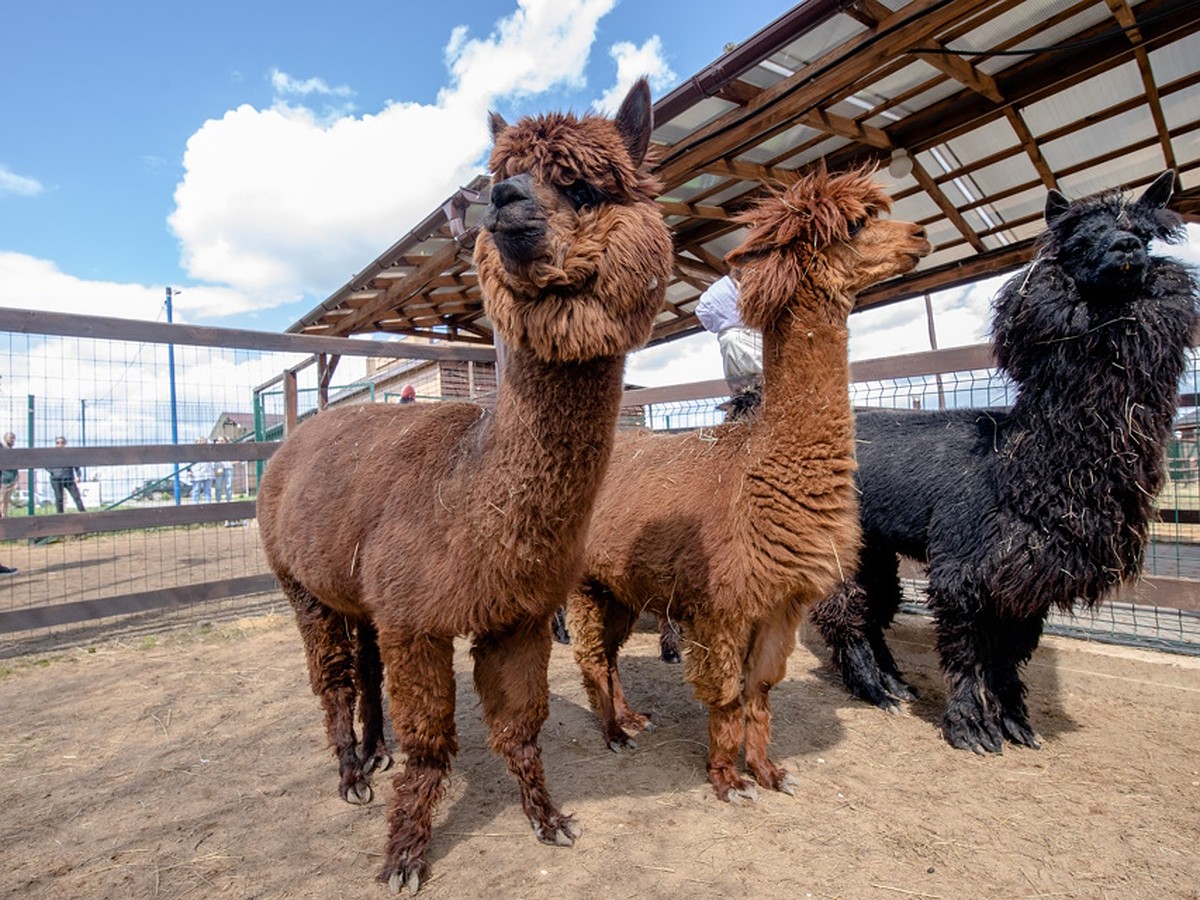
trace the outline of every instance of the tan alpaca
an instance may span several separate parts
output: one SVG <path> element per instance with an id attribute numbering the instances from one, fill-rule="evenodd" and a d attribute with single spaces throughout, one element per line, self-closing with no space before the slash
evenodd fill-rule
<path id="1" fill-rule="evenodd" d="M 599 483 L 608 463 L 621 394 L 624 353 L 644 342 L 663 298 L 672 262 L 671 240 L 653 199 L 659 189 L 644 165 L 651 127 L 649 88 L 639 81 L 614 119 L 556 114 L 524 119 L 511 127 L 493 114 L 492 195 L 475 252 L 488 314 L 507 346 L 506 365 L 494 412 L 471 404 L 356 406 L 322 413 L 296 430 L 272 459 L 259 493 L 258 514 L 265 553 L 296 613 L 308 657 L 311 685 L 324 707 L 330 742 L 339 760 L 341 796 L 354 803 L 371 800 L 368 776 L 391 762 L 382 734 L 380 663 L 384 666 L 395 735 L 407 760 L 396 778 L 381 876 L 395 890 L 420 886 L 435 807 L 456 750 L 453 638 L 471 634 L 475 683 L 493 747 L 520 785 L 522 806 L 540 841 L 569 846 L 580 828 L 553 804 L 545 785 L 537 734 L 547 715 L 551 617 L 578 576 L 584 537 Z M 363 731 L 361 747 L 353 731 L 354 707 L 361 698 Z"/>
<path id="2" fill-rule="evenodd" d="M 920 225 L 879 219 L 891 201 L 866 170 L 831 177 L 821 169 L 805 177 L 782 194 L 768 197 L 740 217 L 751 226 L 747 238 L 726 260 L 743 269 L 739 309 L 746 324 L 763 330 L 764 396 L 757 418 L 684 435 L 620 434 L 589 533 L 582 583 L 570 600 L 571 632 L 589 698 L 601 721 L 605 739 L 614 750 L 632 743 L 628 733 L 647 727 L 649 719 L 628 707 L 618 675 L 617 655 L 639 613 L 648 609 L 684 624 L 687 678 L 709 710 L 708 777 L 721 800 L 754 797 L 753 786 L 739 777 L 738 758 L 744 743 L 746 765 L 760 785 L 791 793 L 792 778 L 769 758 L 770 714 L 768 691 L 783 677 L 803 608 L 826 594 L 854 566 L 860 538 L 853 475 L 853 419 L 848 397 L 847 318 L 859 289 L 911 269 L 931 248 Z"/>

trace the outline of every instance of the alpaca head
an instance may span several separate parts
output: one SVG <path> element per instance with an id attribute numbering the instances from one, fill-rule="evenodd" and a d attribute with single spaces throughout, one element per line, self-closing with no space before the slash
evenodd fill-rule
<path id="1" fill-rule="evenodd" d="M 1169 170 L 1160 175 L 1136 201 L 1131 202 L 1119 191 L 1105 191 L 1072 203 L 1055 189 L 1049 192 L 1045 208 L 1046 230 L 1042 236 L 1042 254 L 1053 259 L 1066 277 L 1072 280 L 1084 301 L 1104 303 L 1116 301 L 1141 288 L 1149 263 L 1148 246 L 1151 240 L 1174 241 L 1183 236 L 1183 222 L 1179 216 L 1165 208 L 1173 192 L 1175 175 Z"/>
<path id="2" fill-rule="evenodd" d="M 821 165 L 782 192 L 774 192 L 739 215 L 738 221 L 751 226 L 746 238 L 725 258 L 730 265 L 741 267 L 739 310 L 746 325 L 766 331 L 775 326 L 786 309 L 805 321 L 828 321 L 844 324 L 858 292 L 869 285 L 912 270 L 931 249 L 923 228 L 917 224 L 880 218 L 891 209 L 891 199 L 873 178 L 874 168 L 864 168 L 831 176 Z"/>
<path id="3" fill-rule="evenodd" d="M 649 173 L 647 155 L 652 124 L 649 88 L 642 79 L 630 91 L 613 120 L 594 115 L 552 114 L 523 118 L 511 127 L 497 113 L 491 115 L 493 188 L 474 253 L 488 312 L 498 334 L 510 345 L 525 346 L 545 362 L 566 362 L 623 354 L 645 342 L 664 296 L 673 263 L 671 238 L 654 199 L 660 186 Z"/>

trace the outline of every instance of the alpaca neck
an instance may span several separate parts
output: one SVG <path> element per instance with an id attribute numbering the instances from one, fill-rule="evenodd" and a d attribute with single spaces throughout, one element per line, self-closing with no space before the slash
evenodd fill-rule
<path id="1" fill-rule="evenodd" d="M 514 566 L 522 560 L 560 566 L 567 562 L 546 555 L 576 550 L 610 456 L 622 390 L 623 356 L 608 356 L 582 362 L 547 363 L 520 347 L 509 350 L 494 412 L 482 421 L 478 455 L 469 461 L 468 489 L 481 540 L 497 541 L 511 553 Z"/>
<path id="2" fill-rule="evenodd" d="M 763 333 L 763 404 L 755 427 L 756 449 L 778 464 L 790 459 L 789 470 L 796 470 L 815 458 L 830 458 L 853 455 L 853 429 L 848 390 L 849 366 L 847 353 L 848 332 L 844 324 L 825 322 L 812 325 L 786 315 L 783 321 Z"/>
<path id="3" fill-rule="evenodd" d="M 1026 380 L 1003 429 L 999 456 L 1013 511 L 1027 522 L 1035 523 L 1043 543 L 1039 553 L 1057 555 L 1064 582 L 1041 585 L 1044 594 L 1067 606 L 1076 597 L 1095 603 L 1116 583 L 1136 576 L 1154 512 L 1155 498 L 1164 481 L 1163 458 L 1177 403 L 1177 386 L 1186 360 L 1185 349 L 1191 326 L 1191 317 L 1181 316 L 1174 322 L 1158 319 L 1152 309 L 1143 309 L 1047 347 L 1039 368 Z"/>

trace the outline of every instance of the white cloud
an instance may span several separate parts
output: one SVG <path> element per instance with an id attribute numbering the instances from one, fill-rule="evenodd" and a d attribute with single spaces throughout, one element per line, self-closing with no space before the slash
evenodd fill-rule
<path id="1" fill-rule="evenodd" d="M 193 279 L 229 286 L 263 309 L 306 296 L 321 298 L 334 290 L 480 169 L 490 144 L 485 115 L 498 98 L 531 95 L 558 85 L 580 86 L 598 20 L 613 7 L 614 0 L 525 0 L 484 39 L 472 39 L 463 27 L 453 31 L 445 51 L 450 80 L 433 105 L 393 102 L 375 114 L 340 115 L 328 122 L 304 106 L 278 102 L 267 110 L 245 105 L 203 125 L 188 141 L 184 162 L 185 175 L 175 192 L 176 207 L 168 222 L 180 241 L 183 266 Z M 270 76 L 278 91 L 300 98 L 339 92 L 317 77 L 299 81 L 277 70 Z"/>
<path id="2" fill-rule="evenodd" d="M 0 198 L 6 194 L 12 194 L 24 196 L 35 196 L 43 191 L 44 187 L 37 179 L 15 173 L 5 165 L 0 164 Z"/>
<path id="3" fill-rule="evenodd" d="M 610 55 L 617 64 L 616 82 L 592 107 L 597 111 L 610 116 L 615 113 L 634 82 L 642 76 L 647 77 L 654 97 L 665 92 L 675 81 L 677 77 L 663 58 L 660 38 L 656 34 L 639 47 L 629 42 L 619 42 L 610 49 Z"/>
<path id="4" fill-rule="evenodd" d="M 162 315 L 165 299 L 165 286 L 158 286 L 87 280 L 62 272 L 53 262 L 14 252 L 0 252 L 0 306 L 53 312 L 165 321 Z M 221 287 L 190 287 L 173 301 L 173 318 L 179 322 L 221 316 L 251 310 L 253 306 L 249 298 L 236 291 Z"/>
<path id="5" fill-rule="evenodd" d="M 349 97 L 354 95 L 354 91 L 348 86 L 331 87 L 322 79 L 318 77 L 313 77 L 303 80 L 297 80 L 277 68 L 273 68 L 270 73 L 271 83 L 277 95 L 293 95 L 306 96 L 310 94 L 316 94 L 324 96 Z"/>
<path id="6" fill-rule="evenodd" d="M 719 346 L 715 335 L 706 331 L 635 352 L 628 357 L 625 375 L 625 382 L 642 387 L 653 387 L 691 383 L 724 378 Z"/>

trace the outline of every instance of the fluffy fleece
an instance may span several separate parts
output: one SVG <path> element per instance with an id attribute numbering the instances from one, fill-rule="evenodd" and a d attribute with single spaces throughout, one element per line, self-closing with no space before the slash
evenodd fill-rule
<path id="1" fill-rule="evenodd" d="M 1150 240 L 1172 241 L 1183 235 L 1181 219 L 1166 209 L 1175 176 L 1167 171 L 1134 203 L 1112 190 L 1071 203 L 1052 190 L 1045 207 L 1047 226 L 1036 261 L 1005 284 L 995 300 L 993 330 L 996 361 L 1018 386 L 1012 411 L 961 410 L 935 413 L 867 412 L 857 416 L 859 473 L 864 544 L 859 573 L 812 613 L 852 694 L 893 711 L 914 692 L 903 680 L 883 636 L 900 601 L 897 553 L 928 563 L 928 596 L 937 629 L 937 648 L 949 695 L 942 722 L 945 737 L 955 747 L 999 753 L 1005 738 L 1033 748 L 1040 742 L 1030 723 L 1019 669 L 1035 650 L 1049 609 L 1095 604 L 1139 571 L 1157 493 L 1163 483 L 1164 446 L 1170 435 L 1186 352 L 1196 321 L 1197 284 L 1180 262 L 1148 255 Z"/>
<path id="2" fill-rule="evenodd" d="M 847 318 L 857 290 L 912 268 L 930 247 L 920 226 L 879 218 L 891 201 L 866 170 L 832 176 L 822 170 L 808 174 L 784 193 L 768 196 L 741 216 L 750 230 L 727 261 L 742 268 L 740 311 L 744 322 L 763 331 L 765 388 L 762 409 L 752 422 L 729 423 L 689 435 L 620 434 L 589 533 L 583 579 L 569 606 L 575 652 L 591 704 L 599 715 L 605 740 L 613 750 L 631 746 L 630 734 L 649 725 L 649 719 L 628 707 L 618 673 L 617 653 L 644 609 L 682 623 L 686 649 L 685 674 L 709 712 L 708 776 L 716 794 L 726 800 L 754 797 L 753 785 L 741 778 L 738 762 L 744 744 L 746 765 L 761 786 L 791 792 L 789 773 L 769 759 L 770 722 L 769 689 L 783 676 L 804 605 L 826 594 L 855 559 L 859 540 L 853 473 L 853 419 L 848 399 Z"/>
<path id="3" fill-rule="evenodd" d="M 325 412 L 295 430 L 271 461 L 259 493 L 258 514 L 265 554 L 296 612 L 308 657 L 311 685 L 323 704 L 330 742 L 339 761 L 341 795 L 352 803 L 371 800 L 368 776 L 391 762 L 382 734 L 380 662 L 385 672 L 394 732 L 407 761 L 395 781 L 380 879 L 415 892 L 424 874 L 433 813 L 456 750 L 453 638 L 471 634 L 475 682 L 491 743 L 519 784 L 523 808 L 540 841 L 569 846 L 580 831 L 575 822 L 556 808 L 546 789 L 537 734 L 547 715 L 551 617 L 577 579 L 588 519 L 609 458 L 621 394 L 624 353 L 646 341 L 673 265 L 670 236 L 652 199 L 657 187 L 644 168 L 651 126 L 649 90 L 643 80 L 632 89 L 614 120 L 553 114 L 508 124 L 493 115 L 493 193 L 474 252 L 487 310 L 506 347 L 506 364 L 494 411 L 469 404 L 358 406 Z M 355 700 L 362 702 L 363 742 L 355 741 Z"/>

